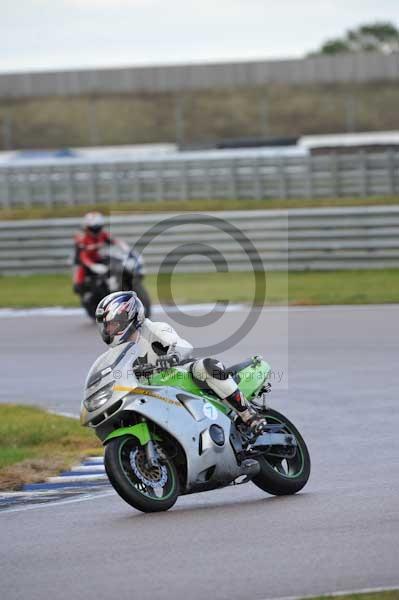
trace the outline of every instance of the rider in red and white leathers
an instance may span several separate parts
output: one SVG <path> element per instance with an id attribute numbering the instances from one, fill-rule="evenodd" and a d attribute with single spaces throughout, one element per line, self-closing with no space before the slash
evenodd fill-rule
<path id="1" fill-rule="evenodd" d="M 84 284 L 89 271 L 98 275 L 106 274 L 108 268 L 103 262 L 99 251 L 107 245 L 117 244 L 124 249 L 127 247 L 123 241 L 114 239 L 104 230 L 105 220 L 103 214 L 96 212 L 90 212 L 85 215 L 83 222 L 83 231 L 75 235 L 75 266 L 73 278 L 73 288 L 76 294 L 82 294 L 84 291 Z"/>

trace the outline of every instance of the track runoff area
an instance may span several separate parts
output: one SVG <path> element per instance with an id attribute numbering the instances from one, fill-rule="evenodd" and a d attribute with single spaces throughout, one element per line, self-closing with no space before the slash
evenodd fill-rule
<path id="1" fill-rule="evenodd" d="M 303 492 L 293 497 L 273 498 L 250 484 L 180 498 L 170 513 L 143 515 L 125 504 L 109 487 L 42 503 L 4 507 L 0 512 L 1 540 L 13 540 L 2 552 L 2 597 L 11 600 L 24 596 L 42 599 L 44 580 L 47 588 L 56 590 L 56 599 L 84 597 L 89 600 L 116 592 L 120 598 L 160 599 L 213 598 L 217 600 L 248 597 L 259 599 L 300 597 L 340 591 L 399 588 L 398 548 L 399 526 L 398 514 L 399 464 L 395 450 L 399 425 L 397 351 L 399 306 L 392 306 L 262 309 L 255 327 L 220 357 L 228 364 L 254 354 L 263 354 L 273 367 L 275 381 L 270 403 L 297 423 L 309 446 L 312 459 L 312 477 Z M 69 414 L 78 414 L 83 382 L 90 364 L 104 348 L 94 326 L 78 312 L 2 314 L 2 402 L 26 402 Z M 213 326 L 212 336 L 220 337 L 234 330 L 239 319 L 244 319 L 246 308 L 237 306 Z M 210 333 L 175 324 L 180 333 L 201 346 L 207 343 Z M 201 307 L 187 309 L 194 315 Z M 164 318 L 159 308 L 155 318 Z M 57 555 L 57 569 L 51 560 Z"/>

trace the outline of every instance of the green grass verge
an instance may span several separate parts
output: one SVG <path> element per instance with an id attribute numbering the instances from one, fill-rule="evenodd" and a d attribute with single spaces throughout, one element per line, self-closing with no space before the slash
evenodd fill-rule
<path id="1" fill-rule="evenodd" d="M 91 431 L 84 429 L 76 419 L 50 414 L 36 407 L 24 406 L 9 404 L 0 404 L 0 489 L 18 489 L 22 484 L 44 480 L 45 478 L 71 466 L 74 462 L 85 456 L 101 453 L 101 446 Z"/>
<path id="2" fill-rule="evenodd" d="M 297 305 L 399 303 L 399 271 L 392 269 L 388 270 L 370 270 L 319 272 L 298 272 L 282 273 L 272 272 L 267 275 L 266 283 L 267 287 L 266 304 L 292 304 Z M 24 308 L 46 306 L 59 306 L 72 307 L 80 305 L 77 298 L 72 292 L 70 275 L 66 274 L 54 275 L 8 276 L 0 277 L 0 307 Z M 207 273 L 175 274 L 172 278 L 172 296 L 177 303 L 208 302 L 219 300 L 228 300 L 232 302 L 252 302 L 254 295 L 254 277 L 252 273 Z M 149 275 L 145 281 L 154 303 L 168 302 L 167 289 L 162 285 L 157 286 L 157 279 L 155 275 Z M 263 304 L 263 299 L 259 298 L 257 302 Z"/>
<path id="3" fill-rule="evenodd" d="M 220 200 L 172 200 L 156 202 L 137 202 L 90 204 L 75 206 L 68 206 L 64 205 L 51 207 L 45 206 L 24 207 L 11 209 L 0 208 L 0 220 L 36 219 L 51 218 L 78 217 L 93 209 L 99 210 L 106 214 L 125 213 L 178 212 L 190 212 L 220 210 L 246 210 L 333 207 L 381 205 L 399 205 L 399 196 L 383 197 L 376 196 L 367 198 L 319 198 L 240 200 L 236 199 Z"/>
<path id="4" fill-rule="evenodd" d="M 399 588 L 398 590 L 394 590 L 378 592 L 365 593 L 357 594 L 353 594 L 334 596 L 321 596 L 312 598 L 311 600 L 337 600 L 337 598 L 340 600 L 399 600 Z"/>

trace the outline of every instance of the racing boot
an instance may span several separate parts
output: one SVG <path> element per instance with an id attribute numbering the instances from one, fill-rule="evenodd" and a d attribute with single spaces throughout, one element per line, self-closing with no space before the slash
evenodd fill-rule
<path id="1" fill-rule="evenodd" d="M 261 434 L 267 425 L 266 419 L 258 415 L 252 407 L 248 403 L 243 394 L 238 389 L 229 396 L 224 399 L 229 405 L 232 408 L 237 412 L 241 420 L 252 433 L 257 436 Z"/>

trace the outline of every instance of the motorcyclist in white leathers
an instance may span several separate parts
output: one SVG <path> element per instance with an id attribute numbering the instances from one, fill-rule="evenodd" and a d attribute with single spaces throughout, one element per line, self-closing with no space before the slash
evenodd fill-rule
<path id="1" fill-rule="evenodd" d="M 138 345 L 138 357 L 133 366 L 163 364 L 171 366 L 178 364 L 191 373 L 192 377 L 201 384 L 209 387 L 221 400 L 238 413 L 243 422 L 255 433 L 260 433 L 265 425 L 265 420 L 257 415 L 238 388 L 237 384 L 227 371 L 222 363 L 212 358 L 195 359 L 191 358 L 193 347 L 190 343 L 180 337 L 172 327 L 166 323 L 160 322 L 154 322 L 144 317 L 144 306 L 133 291 L 113 293 L 105 297 L 99 304 L 96 311 L 96 319 L 104 342 L 111 346 L 133 341 Z"/>

